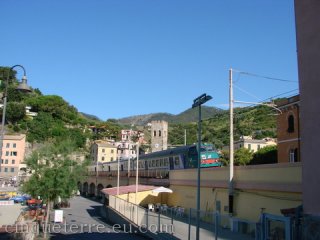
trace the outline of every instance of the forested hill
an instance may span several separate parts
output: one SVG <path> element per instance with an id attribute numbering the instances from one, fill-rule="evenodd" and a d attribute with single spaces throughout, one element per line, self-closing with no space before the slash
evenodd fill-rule
<path id="1" fill-rule="evenodd" d="M 269 107 L 263 106 L 254 106 L 256 107 L 234 108 L 234 137 L 236 141 L 242 135 L 252 135 L 254 138 L 259 139 L 266 137 L 276 137 L 276 116 L 274 110 Z M 207 142 L 214 143 L 218 148 L 229 144 L 229 110 L 220 110 L 219 112 L 207 118 L 203 117 L 202 124 L 202 141 Z M 187 131 L 187 144 L 191 144 L 197 142 L 197 121 L 189 123 L 177 123 L 169 125 L 169 142 L 174 145 L 183 144 L 184 140 L 184 132 Z"/>
<path id="2" fill-rule="evenodd" d="M 198 109 L 193 109 L 191 108 L 179 114 L 175 115 L 167 113 L 159 113 L 140 115 L 123 118 L 117 120 L 117 122 L 121 124 L 142 126 L 154 120 L 163 120 L 173 124 L 178 123 L 187 123 L 197 121 L 198 117 Z M 214 116 L 219 113 L 223 112 L 223 110 L 216 108 L 212 107 L 202 106 L 202 114 L 203 118 L 208 118 Z"/>

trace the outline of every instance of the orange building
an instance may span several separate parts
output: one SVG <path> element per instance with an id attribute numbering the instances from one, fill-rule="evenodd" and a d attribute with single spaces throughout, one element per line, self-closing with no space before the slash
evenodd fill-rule
<path id="1" fill-rule="evenodd" d="M 281 110 L 282 113 L 278 115 L 277 120 L 277 128 L 278 150 L 278 161 L 283 163 L 288 162 L 300 162 L 300 125 L 299 121 L 300 117 L 299 109 L 300 103 L 300 99 L 299 95 L 297 95 L 292 97 L 282 100 L 277 103 L 277 107 Z"/>
<path id="2" fill-rule="evenodd" d="M 4 135 L 2 153 L 2 159 L 0 176 L 5 178 L 14 177 L 18 177 L 20 164 L 24 161 L 26 144 L 26 135 L 22 134 L 18 135 Z"/>

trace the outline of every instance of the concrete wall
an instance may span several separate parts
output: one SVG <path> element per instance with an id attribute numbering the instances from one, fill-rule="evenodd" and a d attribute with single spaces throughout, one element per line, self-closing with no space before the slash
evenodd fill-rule
<path id="1" fill-rule="evenodd" d="M 262 209 L 267 213 L 281 215 L 280 209 L 289 208 L 293 208 L 301 205 L 302 200 L 301 191 L 301 163 L 294 163 L 290 164 L 278 164 L 262 165 L 243 167 L 235 167 L 235 190 L 234 203 L 235 217 L 253 221 L 258 221 Z M 219 210 L 223 214 L 228 214 L 228 184 L 229 168 L 217 168 L 215 169 L 201 169 L 201 195 L 200 199 L 201 210 L 206 211 Z M 197 176 L 196 169 L 178 170 L 170 172 L 170 187 L 174 192 L 168 196 L 168 205 L 173 206 L 181 206 L 187 208 L 196 208 L 196 180 Z"/>
<path id="2" fill-rule="evenodd" d="M 167 193 L 160 193 L 156 195 L 152 194 L 152 190 L 148 191 L 138 192 L 137 197 L 137 204 L 141 206 L 147 207 L 149 203 L 154 203 L 152 204 L 159 203 L 167 203 Z M 135 192 L 132 193 L 124 194 L 118 196 L 119 198 L 135 204 Z"/>
<path id="3" fill-rule="evenodd" d="M 296 27 L 297 37 L 297 48 L 301 106 L 300 113 L 301 123 L 301 159 L 303 163 L 303 205 L 305 213 L 320 216 L 320 187 L 319 189 L 320 175 L 319 173 L 320 165 L 319 159 L 320 133 L 320 72 L 320 0 L 295 0 Z"/>

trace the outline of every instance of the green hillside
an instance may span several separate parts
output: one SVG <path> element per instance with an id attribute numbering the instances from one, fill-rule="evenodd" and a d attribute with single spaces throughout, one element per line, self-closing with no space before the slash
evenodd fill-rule
<path id="1" fill-rule="evenodd" d="M 273 110 L 265 106 L 255 106 L 257 107 L 236 108 L 234 111 L 234 133 L 236 141 L 242 135 L 252 135 L 254 138 L 259 139 L 266 137 L 276 137 L 276 117 L 274 114 Z M 203 117 L 202 126 L 202 141 L 206 142 L 213 143 L 218 147 L 222 147 L 224 145 L 228 145 L 229 141 L 229 110 L 220 110 L 211 117 L 207 118 Z M 187 136 L 187 144 L 191 144 L 197 142 L 197 120 L 189 123 L 175 123 L 169 125 L 169 143 L 175 145 L 184 144 L 184 131 L 186 128 Z"/>

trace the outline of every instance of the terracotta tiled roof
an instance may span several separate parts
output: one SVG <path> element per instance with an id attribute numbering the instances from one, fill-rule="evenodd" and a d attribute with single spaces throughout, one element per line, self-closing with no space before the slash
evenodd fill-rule
<path id="1" fill-rule="evenodd" d="M 128 186 L 120 186 L 119 189 L 119 194 L 135 193 L 136 189 L 136 185 L 130 185 Z M 101 190 L 101 192 L 107 195 L 117 195 L 117 187 L 112 187 L 114 188 L 105 188 Z M 138 185 L 138 192 L 149 191 L 157 188 L 159 187 L 147 185 Z"/>

